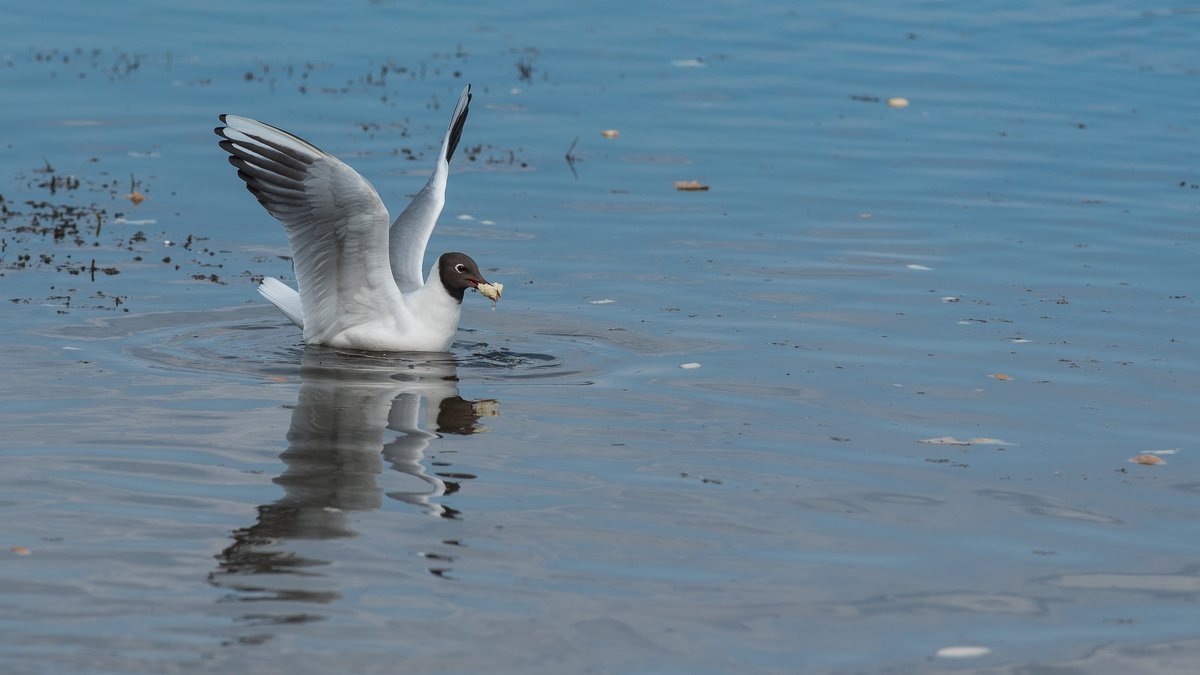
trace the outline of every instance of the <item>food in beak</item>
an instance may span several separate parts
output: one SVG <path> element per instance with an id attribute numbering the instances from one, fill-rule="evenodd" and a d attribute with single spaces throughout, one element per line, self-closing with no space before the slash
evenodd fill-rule
<path id="1" fill-rule="evenodd" d="M 479 292 L 493 302 L 493 309 L 500 298 L 503 290 L 503 284 L 499 283 L 479 283 L 476 287 Z"/>

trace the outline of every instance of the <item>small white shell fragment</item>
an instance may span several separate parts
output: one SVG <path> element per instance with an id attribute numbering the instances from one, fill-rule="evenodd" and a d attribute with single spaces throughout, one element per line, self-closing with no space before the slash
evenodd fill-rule
<path id="1" fill-rule="evenodd" d="M 938 649 L 935 655 L 938 658 L 976 658 L 985 656 L 991 653 L 991 649 L 983 646 L 951 646 Z"/>
<path id="2" fill-rule="evenodd" d="M 901 97 L 892 97 L 887 100 L 887 106 L 894 108 L 903 108 L 908 107 L 909 103 L 908 99 Z"/>
<path id="3" fill-rule="evenodd" d="M 703 364 L 696 362 L 691 362 L 687 363 L 679 364 L 679 368 L 684 369 L 694 369 L 701 368 Z"/>
<path id="4" fill-rule="evenodd" d="M 605 299 L 593 300 L 589 303 L 598 305 L 605 304 L 612 304 L 616 302 L 614 299 Z"/>
<path id="5" fill-rule="evenodd" d="M 905 267 L 910 270 L 929 271 L 933 269 L 924 265 L 916 264 L 910 264 Z"/>
<path id="6" fill-rule="evenodd" d="M 463 213 L 457 216 L 458 220 L 467 221 L 472 221 L 476 218 L 472 215 Z"/>

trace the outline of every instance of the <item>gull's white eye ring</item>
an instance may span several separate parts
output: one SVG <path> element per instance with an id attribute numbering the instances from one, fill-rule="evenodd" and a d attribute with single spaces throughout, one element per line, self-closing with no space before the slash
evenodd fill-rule
<path id="1" fill-rule="evenodd" d="M 460 263 L 455 265 L 455 271 L 459 273 L 465 273 L 466 269 L 464 264 Z"/>

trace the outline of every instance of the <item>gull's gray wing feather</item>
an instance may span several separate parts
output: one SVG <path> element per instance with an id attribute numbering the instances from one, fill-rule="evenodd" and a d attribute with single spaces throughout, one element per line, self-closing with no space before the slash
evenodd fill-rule
<path id="1" fill-rule="evenodd" d="M 444 205 L 449 162 L 457 147 L 468 115 L 471 98 L 471 88 L 469 83 L 463 90 L 455 108 L 433 172 L 425 185 L 390 227 L 389 244 L 392 274 L 399 289 L 406 292 L 420 287 L 424 284 L 423 261 L 429 239 Z"/>
<path id="2" fill-rule="evenodd" d="M 392 316 L 401 305 L 401 294 L 392 277 L 388 254 L 388 214 L 374 187 L 348 165 L 294 135 L 264 123 L 233 115 L 220 115 L 225 126 L 214 129 L 223 139 L 219 145 L 231 155 L 229 159 L 249 190 L 268 211 L 283 224 L 291 245 L 299 292 L 305 342 L 323 343 L 347 327 L 382 316 Z"/>

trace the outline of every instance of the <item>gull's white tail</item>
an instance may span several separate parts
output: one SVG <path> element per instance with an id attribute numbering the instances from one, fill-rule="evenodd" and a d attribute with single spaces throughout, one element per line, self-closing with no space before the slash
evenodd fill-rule
<path id="1" fill-rule="evenodd" d="M 299 327 L 303 328 L 303 318 L 301 298 L 298 292 L 276 278 L 266 277 L 258 288 L 258 292 L 273 304 L 290 320 Z"/>

